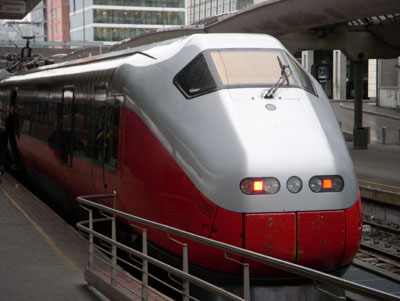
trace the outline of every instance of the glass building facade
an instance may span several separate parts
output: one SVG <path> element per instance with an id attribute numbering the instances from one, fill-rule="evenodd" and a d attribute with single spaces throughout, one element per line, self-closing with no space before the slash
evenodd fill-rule
<path id="1" fill-rule="evenodd" d="M 187 6 L 187 14 L 186 18 L 187 22 L 186 24 L 192 24 L 207 18 L 238 10 L 245 8 L 254 4 L 254 0 L 186 0 Z"/>
<path id="2" fill-rule="evenodd" d="M 154 31 L 166 27 L 178 27 L 185 24 L 185 0 L 70 0 L 70 23 L 71 41 L 96 41 L 117 42 L 145 32 Z"/>
<path id="3" fill-rule="evenodd" d="M 254 0 L 186 0 L 187 6 L 186 18 L 187 22 L 186 24 L 192 24 L 207 18 L 238 10 L 245 8 L 254 4 Z"/>
<path id="4" fill-rule="evenodd" d="M 32 10 L 30 14 L 32 23 L 33 22 L 41 23 L 42 24 L 37 24 L 34 26 L 32 26 L 32 35 L 34 35 L 36 41 L 47 41 L 47 9 L 44 1 L 40 1 Z"/>

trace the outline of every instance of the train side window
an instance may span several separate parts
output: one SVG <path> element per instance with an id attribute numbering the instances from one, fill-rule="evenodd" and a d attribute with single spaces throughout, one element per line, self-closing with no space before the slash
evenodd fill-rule
<path id="1" fill-rule="evenodd" d="M 29 111 L 28 102 L 25 100 L 27 99 L 21 99 L 17 101 L 18 106 L 17 111 L 19 115 L 20 127 L 20 129 L 21 133 L 30 135 L 30 126 L 31 122 L 30 121 L 31 117 L 29 113 Z"/>
<path id="2" fill-rule="evenodd" d="M 28 105 L 28 100 L 30 100 L 29 96 L 33 94 L 28 90 L 20 90 L 18 93 L 16 101 L 14 103 L 16 106 L 16 111 L 19 117 L 19 122 L 20 132 L 29 135 L 31 132 L 31 121 L 32 117 L 30 113 L 30 109 Z M 6 117 L 8 114 L 7 112 Z"/>
<path id="3" fill-rule="evenodd" d="M 95 101 L 94 105 L 94 109 L 93 130 L 94 138 L 92 158 L 96 160 L 96 161 L 103 162 L 104 156 L 104 139 L 105 117 L 105 102 L 99 102 Z"/>
<path id="4" fill-rule="evenodd" d="M 90 157 L 90 147 L 89 138 L 90 124 L 89 120 L 91 115 L 91 108 L 90 103 L 84 102 L 76 102 L 75 107 L 75 153 L 86 157 Z"/>
<path id="5" fill-rule="evenodd" d="M 36 104 L 36 111 L 32 112 L 35 117 L 34 128 L 32 132 L 32 135 L 37 138 L 43 141 L 48 141 L 48 137 L 52 134 L 53 130 L 53 125 L 52 127 L 49 123 L 49 118 L 50 112 L 49 108 L 49 104 L 46 100 L 44 101 L 37 101 Z"/>
<path id="6" fill-rule="evenodd" d="M 51 147 L 56 148 L 56 138 L 57 120 L 56 105 L 55 101 L 51 98 L 50 93 L 49 95 L 48 103 L 47 110 L 48 110 L 47 115 L 46 133 L 47 135 L 45 138 Z"/>
<path id="7" fill-rule="evenodd" d="M 217 87 L 216 83 L 210 71 L 206 60 L 203 54 L 199 54 L 186 66 L 176 75 L 173 81 L 178 88 L 187 98 L 192 98 L 207 93 L 214 91 Z"/>
<path id="8" fill-rule="evenodd" d="M 71 156 L 74 147 L 73 143 L 75 142 L 73 138 L 74 133 L 73 129 L 74 123 L 73 115 L 74 95 L 74 87 L 65 87 L 63 90 L 62 114 L 61 127 L 62 130 L 61 133 L 60 157 L 61 161 L 71 166 L 72 160 Z"/>
<path id="9" fill-rule="evenodd" d="M 6 103 L 7 93 L 8 95 L 7 91 L 3 90 L 0 90 L 0 124 L 3 126 L 5 126 L 5 120 L 7 112 L 5 104 Z"/>
<path id="10" fill-rule="evenodd" d="M 93 115 L 92 132 L 93 134 L 92 139 L 93 143 L 92 152 L 92 158 L 100 164 L 103 164 L 105 159 L 105 143 L 106 121 L 106 105 L 105 101 L 107 97 L 108 82 L 101 82 L 95 86 L 95 100 L 93 106 Z"/>
<path id="11" fill-rule="evenodd" d="M 9 105 L 8 107 L 10 96 L 11 90 L 0 90 L 0 125 L 3 127 L 5 127 L 5 122 L 7 117 L 9 113 Z"/>
<path id="12" fill-rule="evenodd" d="M 121 100 L 117 97 L 106 98 L 106 110 L 105 129 L 104 149 L 105 153 L 104 160 L 105 164 L 113 168 L 118 168 L 118 155 L 119 133 L 120 111 L 120 104 Z"/>

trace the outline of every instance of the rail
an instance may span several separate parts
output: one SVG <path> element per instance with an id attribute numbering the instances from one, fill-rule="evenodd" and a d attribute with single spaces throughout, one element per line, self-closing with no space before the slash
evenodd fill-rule
<path id="1" fill-rule="evenodd" d="M 111 286 L 116 286 L 117 256 L 117 248 L 141 259 L 142 260 L 141 267 L 142 279 L 141 288 L 142 292 L 141 299 L 147 300 L 149 290 L 152 290 L 148 285 L 148 264 L 150 263 L 164 270 L 182 280 L 182 290 L 172 289 L 183 295 L 183 300 L 194 299 L 190 296 L 189 287 L 189 283 L 195 284 L 204 289 L 225 298 L 235 300 L 250 300 L 250 291 L 249 264 L 243 264 L 243 297 L 238 296 L 203 280 L 188 273 L 188 255 L 187 244 L 178 241 L 170 237 L 171 234 L 219 249 L 224 252 L 225 257 L 227 253 L 233 254 L 263 263 L 269 266 L 283 270 L 312 280 L 317 289 L 324 293 L 331 294 L 318 287 L 318 282 L 333 286 L 367 297 L 379 300 L 400 300 L 399 296 L 394 295 L 368 287 L 328 274 L 302 266 L 264 255 L 204 237 L 172 227 L 116 210 L 116 193 L 112 194 L 81 196 L 76 199 L 89 213 L 89 220 L 77 223 L 78 229 L 87 233 L 89 237 L 89 259 L 88 270 L 93 266 L 94 250 L 94 237 L 111 245 Z M 116 241 L 116 218 L 117 216 L 126 220 L 157 229 L 166 232 L 169 238 L 181 244 L 183 249 L 183 269 L 180 270 L 147 255 L 147 232 L 146 228 L 140 228 L 142 231 L 142 252 L 131 248 Z M 97 220 L 93 220 L 93 209 L 89 208 L 94 208 L 112 215 L 106 218 L 112 222 L 112 229 L 111 238 L 104 235 L 93 230 L 93 225 Z M 113 208 L 90 200 L 95 199 L 106 199 L 113 198 Z M 344 297 L 337 297 L 341 299 Z"/>

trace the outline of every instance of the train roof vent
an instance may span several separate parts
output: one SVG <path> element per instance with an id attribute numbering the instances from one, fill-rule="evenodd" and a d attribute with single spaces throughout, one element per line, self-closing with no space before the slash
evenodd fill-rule
<path id="1" fill-rule="evenodd" d="M 213 219 L 215 213 L 216 207 L 211 204 L 206 200 L 204 198 L 200 197 L 198 204 L 198 206 L 199 210 L 205 214 L 208 218 Z"/>

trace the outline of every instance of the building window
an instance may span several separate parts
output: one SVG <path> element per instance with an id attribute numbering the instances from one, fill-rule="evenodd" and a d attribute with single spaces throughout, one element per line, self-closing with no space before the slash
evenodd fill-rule
<path id="1" fill-rule="evenodd" d="M 95 9 L 94 12 L 94 19 L 95 23 L 116 24 L 138 24 L 161 25 L 184 25 L 184 12 L 157 11 L 137 11 L 107 10 Z"/>
<path id="2" fill-rule="evenodd" d="M 119 1 L 113 0 L 94 0 L 93 3 L 95 5 L 110 5 L 116 6 L 114 5 L 123 6 L 131 6 L 152 7 L 161 7 L 166 6 L 164 7 L 184 8 L 185 6 L 185 0 L 117 0 Z"/>

